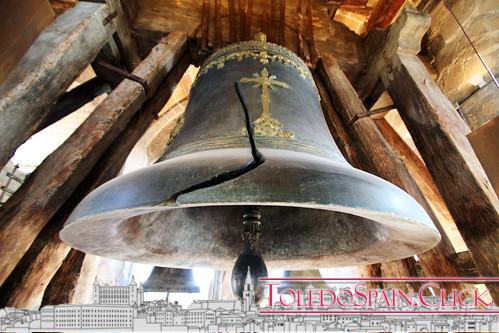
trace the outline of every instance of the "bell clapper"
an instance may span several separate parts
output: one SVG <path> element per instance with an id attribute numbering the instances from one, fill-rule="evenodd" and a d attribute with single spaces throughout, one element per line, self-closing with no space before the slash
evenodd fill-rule
<path id="1" fill-rule="evenodd" d="M 263 297 L 264 289 L 258 278 L 267 277 L 267 269 L 263 259 L 260 253 L 259 246 L 261 218 L 261 213 L 259 209 L 255 207 L 251 207 L 243 213 L 242 218 L 244 229 L 241 235 L 243 242 L 243 251 L 236 261 L 233 267 L 231 281 L 233 294 L 240 299 L 242 298 L 246 277 L 249 271 L 254 288 L 255 302 L 259 302 Z"/>

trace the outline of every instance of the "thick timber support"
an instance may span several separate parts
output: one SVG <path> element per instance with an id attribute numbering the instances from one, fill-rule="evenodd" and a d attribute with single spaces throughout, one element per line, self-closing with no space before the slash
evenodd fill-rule
<path id="1" fill-rule="evenodd" d="M 121 0 L 105 0 L 111 14 L 114 18 L 113 21 L 116 27 L 118 46 L 123 61 L 126 67 L 131 71 L 140 63 L 141 59 L 138 52 L 137 44 L 132 35 L 131 24 L 129 17 Z"/>
<path id="2" fill-rule="evenodd" d="M 361 163 L 364 169 L 381 177 L 404 189 L 412 196 L 425 208 L 442 235 L 442 240 L 438 246 L 424 253 L 418 255 L 422 266 L 426 274 L 432 276 L 458 276 L 457 268 L 454 258 L 454 251 L 439 222 L 417 184 L 411 176 L 403 162 L 395 153 L 376 126 L 373 119 L 366 116 L 367 111 L 347 78 L 331 55 L 324 55 L 319 62 L 318 69 L 331 97 L 334 106 L 340 115 L 348 131 L 352 136 L 361 156 Z"/>
<path id="3" fill-rule="evenodd" d="M 187 50 L 187 36 L 183 33 L 175 32 L 162 39 L 153 49 L 147 58 L 134 70 L 133 74 L 143 79 L 147 88 L 132 80 L 124 80 L 118 86 L 92 113 L 78 129 L 55 151 L 41 164 L 17 192 L 0 209 L 0 256 L 4 265 L 0 273 L 0 283 L 3 283 L 18 261 L 28 249 L 40 231 L 47 223 L 83 180 L 109 146 L 122 131 L 133 116 L 142 106 L 149 95 L 153 95 L 161 82 Z M 20 239 L 17 235 L 24 235 Z"/>
<path id="4" fill-rule="evenodd" d="M 39 234 L 29 249 L 0 289 L 0 308 L 11 306 L 21 308 L 29 308 L 39 306 L 45 289 L 58 270 L 66 273 L 72 269 L 65 267 L 59 268 L 71 264 L 74 271 L 80 269 L 74 264 L 82 262 L 74 259 L 79 254 L 73 253 L 65 259 L 70 249 L 67 245 L 59 239 L 58 234 L 65 221 L 79 202 L 91 191 L 100 185 L 118 175 L 130 152 L 142 136 L 166 103 L 189 65 L 189 59 L 186 53 L 159 87 L 156 93 L 141 109 L 132 119 L 125 129 L 101 157 L 90 173 Z M 56 290 L 63 285 L 52 283 L 50 288 L 54 295 L 60 295 L 64 292 Z M 74 287 L 70 284 L 64 283 L 65 288 Z"/>
<path id="5" fill-rule="evenodd" d="M 0 88 L 0 132 L 2 136 L 0 143 L 0 169 L 4 166 L 19 146 L 35 133 L 40 123 L 49 111 L 52 105 L 67 89 L 83 70 L 97 55 L 100 50 L 113 34 L 115 27 L 106 20 L 110 13 L 106 5 L 86 2 L 79 2 L 76 6 L 60 16 L 40 34 L 22 59 L 13 70 Z"/>
<path id="6" fill-rule="evenodd" d="M 343 155 L 354 167 L 361 169 L 367 168 L 369 166 L 364 166 L 363 161 L 361 156 L 362 152 L 354 144 L 352 136 L 348 132 L 340 116 L 336 111 L 331 100 L 328 90 L 321 78 L 315 71 L 314 73 L 314 79 L 318 89 L 321 99 L 321 104 L 327 124 L 336 144 L 337 144 Z M 416 263 L 415 259 L 411 257 L 401 260 L 380 264 L 376 264 L 360 267 L 361 274 L 370 277 L 404 277 L 417 276 Z M 370 287 L 375 288 L 384 286 L 380 280 L 379 282 L 369 283 Z M 415 285 L 396 285 L 401 289 L 407 290 Z"/>
<path id="7" fill-rule="evenodd" d="M 60 98 L 40 124 L 37 131 L 40 131 L 63 118 L 70 114 L 91 101 L 98 96 L 104 93 L 108 93 L 112 90 L 110 85 L 104 80 L 98 77 L 95 77 L 83 83 L 67 92 Z"/>
<path id="8" fill-rule="evenodd" d="M 385 47 L 374 62 L 383 83 L 389 92 L 424 161 L 449 209 L 481 275 L 486 276 L 497 276 L 499 272 L 499 248 L 496 243 L 499 238 L 499 201 L 466 136 L 470 131 L 450 102 L 433 80 L 426 67 L 417 56 L 420 50 L 420 41 L 430 24 L 430 18 L 414 10 L 405 9 L 390 30 Z M 499 304 L 499 283 L 487 285 L 495 302 Z"/>
<path id="9" fill-rule="evenodd" d="M 154 97 L 150 99 L 132 119 L 125 130 L 120 135 L 105 153 L 103 157 L 93 169 L 90 175 L 80 187 L 78 193 L 78 202 L 87 194 L 99 185 L 118 175 L 130 152 L 154 120 L 156 116 L 167 102 L 190 63 L 187 51 L 183 57 L 167 77 L 161 84 Z M 74 294 L 77 287 L 78 279 L 85 254 L 79 251 L 72 249 L 68 255 L 60 265 L 50 281 L 43 295 L 42 305 L 68 303 L 72 302 L 71 298 Z M 67 273 L 74 278 L 67 283 L 65 277 Z"/>

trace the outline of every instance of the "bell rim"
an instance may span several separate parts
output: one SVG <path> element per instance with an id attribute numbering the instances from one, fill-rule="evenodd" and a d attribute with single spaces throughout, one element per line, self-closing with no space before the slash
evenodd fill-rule
<path id="1" fill-rule="evenodd" d="M 335 263 L 324 266 L 305 262 L 297 264 L 297 261 L 307 260 L 307 257 L 290 260 L 270 260 L 262 255 L 269 269 L 280 269 L 297 270 L 323 268 L 342 267 L 380 263 L 403 259 L 426 251 L 437 245 L 440 241 L 441 237 L 437 229 L 400 216 L 396 216 L 385 213 L 380 213 L 380 218 L 391 218 L 399 222 L 403 221 L 405 227 L 410 226 L 416 229 L 401 235 L 400 230 L 391 229 L 389 237 L 383 241 L 378 241 L 365 248 L 342 255 L 340 259 L 324 256 L 321 260 Z M 139 260 L 126 256 L 104 254 L 98 251 L 76 245 L 72 240 L 71 232 L 74 228 L 78 229 L 82 226 L 88 229 L 90 223 L 100 224 L 107 215 L 111 216 L 116 214 L 115 211 L 100 214 L 100 218 L 90 217 L 78 220 L 63 228 L 59 234 L 60 239 L 79 251 L 116 260 L 128 261 L 164 267 L 181 268 L 187 269 L 191 268 L 214 268 L 231 270 L 233 263 L 203 265 L 193 264 L 186 261 L 181 264 L 171 261 Z M 417 231 L 418 239 L 404 246 L 410 247 L 410 251 L 401 251 L 400 248 L 388 251 L 386 246 L 393 243 L 397 238 L 391 236 L 397 236 L 401 237 L 413 235 L 412 231 Z M 161 210 L 182 209 L 199 207 L 234 206 L 244 206 L 248 205 L 273 206 L 254 202 L 235 205 L 231 204 L 220 205 L 212 204 L 194 204 L 171 207 L 157 207 L 149 213 L 157 212 Z M 345 263 L 345 257 L 355 257 L 357 256 L 367 257 L 371 256 L 383 258 L 382 260 L 365 258 L 354 262 Z M 315 207 L 313 208 L 338 213 L 353 214 L 337 209 Z M 120 224 L 128 219 L 110 221 L 107 226 L 112 230 L 112 224 Z M 382 224 L 382 223 L 372 218 L 365 218 L 368 222 Z M 286 204 L 289 207 L 307 208 L 302 206 Z M 427 241 L 424 245 L 416 246 L 421 240 Z M 136 208 L 131 210 L 140 210 L 143 208 Z M 373 251 L 378 253 L 373 256 Z M 215 257 L 214 261 L 218 262 Z M 432 236 L 431 243 L 429 241 Z"/>
<path id="2" fill-rule="evenodd" d="M 379 184 L 385 184 L 396 190 L 398 194 L 402 193 L 418 206 L 425 215 L 421 220 L 389 212 L 385 212 L 358 207 L 346 207 L 331 203 L 322 205 L 315 202 L 297 202 L 275 201 L 271 202 L 247 200 L 239 203 L 231 202 L 207 202 L 187 203 L 184 196 L 179 196 L 176 203 L 163 201 L 158 203 L 118 209 L 102 212 L 87 216 L 81 216 L 74 219 L 70 218 L 59 234 L 62 240 L 79 250 L 120 260 L 126 260 L 149 263 L 161 266 L 188 268 L 199 266 L 173 264 L 166 261 L 144 261 L 110 255 L 102 252 L 95 252 L 88 247 L 82 246 L 74 239 L 80 230 L 88 229 L 90 226 L 95 227 L 101 223 L 107 226 L 107 230 L 101 228 L 99 232 L 113 232 L 113 225 L 118 225 L 131 217 L 171 209 L 182 209 L 194 207 L 223 206 L 244 206 L 249 205 L 295 207 L 319 209 L 326 211 L 345 213 L 361 217 L 373 223 L 378 223 L 384 227 L 388 226 L 392 236 L 389 238 L 396 241 L 396 236 L 406 238 L 410 250 L 396 251 L 390 256 L 385 255 L 383 260 L 367 260 L 354 264 L 367 264 L 400 259 L 425 251 L 438 244 L 440 237 L 438 231 L 420 205 L 411 197 L 398 187 L 375 176 L 353 168 L 346 163 L 340 163 L 316 156 L 313 158 L 327 161 L 331 166 L 351 172 L 367 175 L 368 179 L 375 181 L 376 189 Z M 400 233 L 400 228 L 405 226 L 410 229 L 406 233 Z M 299 268 L 316 268 L 317 266 L 309 266 L 303 265 Z M 267 156 L 271 155 L 269 149 L 263 153 Z M 167 160 L 157 164 L 166 164 L 172 160 Z M 382 245 L 378 250 L 385 252 Z M 290 266 L 280 265 L 285 268 L 290 268 Z M 349 264 L 342 264 L 336 266 L 346 266 Z M 303 153 L 293 152 L 293 154 L 305 154 Z M 353 251 L 350 256 L 356 255 Z"/>

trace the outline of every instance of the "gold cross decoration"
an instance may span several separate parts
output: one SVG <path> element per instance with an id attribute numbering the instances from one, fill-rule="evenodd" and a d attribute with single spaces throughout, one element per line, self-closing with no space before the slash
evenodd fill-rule
<path id="1" fill-rule="evenodd" d="M 260 117 L 252 123 L 255 135 L 264 136 L 276 136 L 286 138 L 290 138 L 295 135 L 291 132 L 283 130 L 283 126 L 281 122 L 273 117 L 270 110 L 270 90 L 275 90 L 277 87 L 282 88 L 289 89 L 289 85 L 283 81 L 278 81 L 275 75 L 269 75 L 268 70 L 264 67 L 260 73 L 254 73 L 252 77 L 244 77 L 240 79 L 240 83 L 254 83 L 254 87 L 257 88 L 261 87 L 262 91 L 261 94 L 262 112 Z M 246 132 L 245 128 L 243 132 Z"/>

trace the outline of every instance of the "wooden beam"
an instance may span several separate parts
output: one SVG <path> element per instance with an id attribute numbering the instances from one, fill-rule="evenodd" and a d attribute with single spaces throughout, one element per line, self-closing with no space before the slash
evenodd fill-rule
<path id="1" fill-rule="evenodd" d="M 113 22 L 116 26 L 117 40 L 119 49 L 126 68 L 130 71 L 132 70 L 140 63 L 141 59 L 138 52 L 137 44 L 131 32 L 131 24 L 128 13 L 126 12 L 121 0 L 105 0 L 106 3 L 111 13 L 116 16 Z"/>
<path id="2" fill-rule="evenodd" d="M 307 0 L 306 4 L 307 6 L 306 12 L 307 16 L 308 30 L 308 46 L 310 54 L 310 60 L 312 67 L 315 67 L 318 58 L 318 54 L 315 46 L 314 31 L 313 25 L 312 4 L 312 0 Z"/>
<path id="3" fill-rule="evenodd" d="M 54 276 L 50 281 L 46 289 L 49 292 L 45 292 L 42 299 L 41 306 L 61 304 L 70 304 L 75 292 L 75 286 L 79 278 L 85 254 L 75 249 L 71 249 L 64 260 L 64 264 L 58 269 Z"/>
<path id="4" fill-rule="evenodd" d="M 65 117 L 88 103 L 101 94 L 108 93 L 112 90 L 110 85 L 105 81 L 97 77 L 95 77 L 83 83 L 64 94 L 51 109 L 49 113 L 40 124 L 36 131 L 38 132 Z"/>
<path id="5" fill-rule="evenodd" d="M 314 70 L 314 80 L 318 88 L 321 99 L 321 104 L 328 126 L 336 144 L 337 144 L 344 157 L 355 167 L 360 169 L 364 169 L 362 162 L 361 153 L 355 145 L 352 137 L 348 132 L 341 118 L 335 109 L 327 88 L 319 75 Z M 413 257 L 401 260 L 395 261 L 388 263 L 383 263 L 384 267 L 384 276 L 389 277 L 400 277 L 417 276 L 415 267 L 416 263 Z M 370 277 L 383 277 L 381 264 L 366 265 L 362 270 Z M 397 285 L 400 289 L 408 290 L 409 285 Z M 372 283 L 372 287 L 378 287 L 384 285 L 381 283 Z M 410 288 L 414 288 L 413 284 Z"/>
<path id="6" fill-rule="evenodd" d="M 447 260 L 439 265 L 445 265 L 448 261 L 455 268 L 454 272 L 459 275 L 459 271 L 457 263 L 455 259 L 455 251 L 442 226 L 445 224 L 451 224 L 455 227 L 455 223 L 433 180 L 426 166 L 416 154 L 405 142 L 384 118 L 379 118 L 374 121 L 378 128 L 395 154 L 403 161 L 409 173 L 416 183 L 434 215 L 432 217 L 439 221 L 437 226 L 442 236 L 439 246 L 442 255 L 447 256 Z M 423 257 L 421 264 L 425 272 L 435 270 L 425 266 L 429 263 Z M 431 251 L 427 254 L 434 255 Z M 435 256 L 436 261 L 440 256 Z"/>
<path id="7" fill-rule="evenodd" d="M 260 0 L 261 8 L 261 32 L 262 32 L 268 36 L 268 17 L 267 13 L 268 5 L 268 0 Z"/>
<path id="8" fill-rule="evenodd" d="M 388 2 L 387 0 L 387 5 L 384 9 L 383 14 L 378 20 L 375 25 L 375 27 L 383 29 L 387 28 L 390 25 L 406 2 L 406 0 L 389 0 Z"/>
<path id="9" fill-rule="evenodd" d="M 70 249 L 66 244 L 59 239 L 58 234 L 66 220 L 79 202 L 90 192 L 105 182 L 117 176 L 121 170 L 130 152 L 167 102 L 190 63 L 187 51 L 159 87 L 154 97 L 147 101 L 130 122 L 125 129 L 102 156 L 89 174 L 39 234 L 29 249 L 0 289 L 0 308 L 11 306 L 21 308 L 37 307 L 40 303 L 45 288 L 61 265 L 73 264 L 73 270 L 78 269 L 74 264 L 74 253 L 64 260 Z M 55 290 L 62 285 L 52 283 L 50 289 L 57 295 L 61 294 Z M 68 272 L 70 268 L 64 267 L 61 271 Z M 69 284 L 64 284 L 67 288 Z"/>
<path id="10" fill-rule="evenodd" d="M 205 51 L 208 49 L 209 35 L 209 21 L 210 13 L 209 4 L 209 0 L 203 0 L 202 13 L 202 20 L 201 41 L 201 51 Z"/>
<path id="11" fill-rule="evenodd" d="M 469 251 L 463 251 L 465 252 L 460 252 L 456 254 L 456 260 L 458 264 L 460 275 L 460 276 L 467 277 L 480 277 L 480 275 L 475 264 L 473 260 L 473 258 Z"/>
<path id="12" fill-rule="evenodd" d="M 81 72 L 95 57 L 114 31 L 112 25 L 103 23 L 109 14 L 109 10 L 102 4 L 82 2 L 56 19 L 53 23 L 40 34 L 21 61 L 14 69 L 0 88 L 0 132 L 2 136 L 0 143 L 0 168 L 4 166 L 19 146 L 34 134 L 40 123 L 49 111 L 52 104 L 62 95 Z"/>
<path id="13" fill-rule="evenodd" d="M 276 26 L 277 22 L 276 17 L 276 11 L 277 1 L 270 1 L 269 5 L 270 7 L 270 15 L 269 30 L 268 41 L 275 43 L 276 43 L 278 38 L 277 36 L 278 34 Z"/>
<path id="14" fill-rule="evenodd" d="M 324 54 L 318 65 L 319 72 L 332 99 L 333 104 L 338 111 L 349 132 L 355 140 L 354 141 L 359 150 L 363 169 L 381 177 L 405 190 L 423 206 L 442 235 L 442 242 L 433 249 L 418 255 L 426 274 L 430 276 L 458 276 L 455 264 L 453 260 L 454 252 L 439 222 L 417 184 L 411 176 L 403 162 L 394 152 L 392 148 L 380 132 L 372 119 L 364 116 L 367 112 L 349 81 L 332 56 Z M 453 284 L 447 283 L 447 287 Z"/>
<path id="15" fill-rule="evenodd" d="M 228 0 L 229 20 L 229 43 L 234 43 L 237 41 L 236 32 L 236 26 L 237 24 L 236 19 L 237 19 L 236 15 L 235 6 L 235 1 L 237 0 Z"/>
<path id="16" fill-rule="evenodd" d="M 214 34 L 215 32 L 214 45 L 214 49 L 218 49 L 222 47 L 222 36 L 221 15 L 221 5 L 220 0 L 216 0 L 214 1 L 215 21 L 215 27 Z"/>
<path id="17" fill-rule="evenodd" d="M 377 1 L 369 16 L 368 17 L 367 21 L 365 24 L 363 35 L 366 36 L 374 26 L 375 26 L 379 19 L 383 14 L 390 0 L 386 1 Z"/>
<path id="18" fill-rule="evenodd" d="M 417 56 L 420 46 L 420 39 L 414 38 L 414 31 L 418 31 L 421 35 L 429 28 L 430 18 L 414 10 L 405 9 L 392 27 L 383 56 L 386 60 L 381 75 L 384 84 L 387 88 L 398 110 L 453 217 L 460 232 L 482 276 L 494 276 L 498 275 L 499 259 L 499 248 L 496 243 L 499 238 L 499 201 L 466 136 L 470 131 L 450 102 L 434 81 L 423 63 Z M 495 303 L 499 303 L 499 284 L 487 284 Z M 413 34 L 399 34 L 396 32 L 408 32 L 412 30 Z"/>
<path id="19" fill-rule="evenodd" d="M 304 37 L 303 21 L 303 17 L 302 10 L 303 12 L 302 0 L 297 0 L 297 28 L 298 52 L 297 52 L 299 57 L 305 60 L 304 42 L 303 35 Z"/>
<path id="20" fill-rule="evenodd" d="M 279 38 L 278 40 L 279 44 L 284 46 L 286 45 L 285 36 L 286 16 L 286 0 L 280 0 L 280 10 L 279 29 Z"/>
<path id="21" fill-rule="evenodd" d="M 0 9 L 0 17 L 5 18 L 0 21 L 0 39 L 2 43 L 0 50 L 0 84 L 2 84 L 10 72 L 22 58 L 33 42 L 46 26 L 50 24 L 55 17 L 53 9 L 49 0 L 3 0 Z M 22 27 L 22 33 L 20 33 L 20 27 Z"/>
<path id="22" fill-rule="evenodd" d="M 245 0 L 238 0 L 238 4 L 240 29 L 240 41 L 242 41 L 246 40 L 245 32 L 246 28 L 246 12 L 244 2 L 245 4 Z"/>
<path id="23" fill-rule="evenodd" d="M 153 50 L 148 57 L 134 70 L 133 74 L 144 79 L 148 87 L 147 92 L 142 85 L 134 81 L 124 80 L 92 113 L 77 130 L 32 173 L 29 178 L 17 192 L 0 208 L 0 257 L 3 263 L 3 268 L 0 272 L 0 283 L 4 282 L 7 277 L 41 230 L 78 186 L 105 151 L 147 99 L 147 94 L 154 94 L 159 84 L 187 50 L 187 38 L 186 33 L 169 33 Z"/>
<path id="24" fill-rule="evenodd" d="M 247 0 L 247 10 L 245 14 L 245 33 L 244 31 L 245 39 L 243 40 L 249 40 L 253 39 L 253 36 L 251 36 L 251 30 L 253 11 L 253 0 Z"/>
<path id="25" fill-rule="evenodd" d="M 140 110 L 129 123 L 126 128 L 109 148 L 93 169 L 89 175 L 80 186 L 73 196 L 74 200 L 68 201 L 73 208 L 87 194 L 101 184 L 118 175 L 130 152 L 154 120 L 156 115 L 160 112 L 169 99 L 190 63 L 188 53 L 185 53 L 181 60 L 175 66 L 167 77 L 161 84 L 156 93 Z M 48 286 L 43 295 L 42 305 L 50 304 L 71 303 L 71 297 L 76 289 L 77 278 L 80 272 L 83 261 L 84 253 L 72 250 L 62 262 L 58 262 L 60 267 L 52 270 L 52 280 L 47 275 L 44 281 L 47 281 Z M 76 278 L 67 282 L 64 275 L 68 273 Z M 51 262 L 50 258 L 46 258 L 46 261 Z M 17 298 L 12 298 L 18 303 Z"/>

